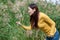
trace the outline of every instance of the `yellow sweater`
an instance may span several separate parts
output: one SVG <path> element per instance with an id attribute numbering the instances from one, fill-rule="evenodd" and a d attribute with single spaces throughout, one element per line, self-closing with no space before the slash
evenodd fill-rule
<path id="1" fill-rule="evenodd" d="M 51 19 L 45 14 L 41 12 L 39 13 L 38 24 L 38 28 L 39 28 L 48 36 L 53 36 L 54 35 L 56 31 L 55 22 L 51 20 L 53 19 Z M 28 30 L 31 30 L 32 29 L 30 24 L 30 26 L 28 26 L 22 25 L 22 27 Z"/>

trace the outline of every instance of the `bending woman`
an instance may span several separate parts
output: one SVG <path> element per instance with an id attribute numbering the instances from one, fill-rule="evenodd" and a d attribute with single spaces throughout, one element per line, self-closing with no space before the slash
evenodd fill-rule
<path id="1" fill-rule="evenodd" d="M 59 40 L 59 33 L 55 26 L 56 25 L 54 21 L 45 14 L 46 13 L 39 12 L 38 8 L 36 4 L 30 4 L 28 8 L 28 10 L 30 17 L 30 24 L 32 25 L 28 26 L 22 25 L 21 23 L 17 22 L 17 24 L 20 24 L 24 29 L 29 30 L 36 29 L 40 29 L 45 33 L 47 37 L 46 36 L 46 40 Z"/>

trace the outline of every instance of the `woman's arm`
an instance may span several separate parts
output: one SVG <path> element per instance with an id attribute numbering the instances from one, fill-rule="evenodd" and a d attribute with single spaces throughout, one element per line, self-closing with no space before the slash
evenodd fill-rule
<path id="1" fill-rule="evenodd" d="M 31 30 L 31 28 L 32 30 L 31 25 L 30 26 L 26 26 L 22 24 L 18 21 L 16 23 L 22 26 L 23 28 L 27 30 Z"/>
<path id="2" fill-rule="evenodd" d="M 45 14 L 43 14 L 44 21 L 45 21 L 50 24 L 51 29 L 54 30 L 55 28 L 55 22 Z"/>
<path id="3" fill-rule="evenodd" d="M 32 29 L 30 24 L 30 26 L 28 26 L 22 25 L 23 28 L 27 30 L 31 30 Z"/>

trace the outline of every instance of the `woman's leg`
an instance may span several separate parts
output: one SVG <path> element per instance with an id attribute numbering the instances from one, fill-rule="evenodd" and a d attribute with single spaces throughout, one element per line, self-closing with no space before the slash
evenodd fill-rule
<path id="1" fill-rule="evenodd" d="M 46 37 L 46 40 L 59 40 L 59 32 L 57 30 L 54 36 L 55 37 Z"/>
<path id="2" fill-rule="evenodd" d="M 59 32 L 57 31 L 54 36 L 52 40 L 59 40 Z"/>

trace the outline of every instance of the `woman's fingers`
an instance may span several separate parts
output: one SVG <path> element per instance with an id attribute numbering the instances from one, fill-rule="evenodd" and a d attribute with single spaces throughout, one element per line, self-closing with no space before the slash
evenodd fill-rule
<path id="1" fill-rule="evenodd" d="M 16 24 L 20 24 L 19 20 L 18 22 L 17 20 Z"/>
<path id="2" fill-rule="evenodd" d="M 18 21 L 15 23 L 22 26 L 22 24 Z"/>

